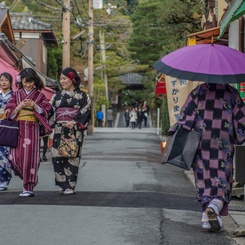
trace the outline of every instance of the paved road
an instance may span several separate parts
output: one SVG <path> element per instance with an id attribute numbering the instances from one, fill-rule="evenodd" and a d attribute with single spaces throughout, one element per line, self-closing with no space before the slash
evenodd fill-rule
<path id="1" fill-rule="evenodd" d="M 64 245 L 68 244 L 81 245 L 167 245 L 184 244 L 182 245 L 215 244 L 230 245 L 234 243 L 225 230 L 219 233 L 202 233 L 200 221 L 201 217 L 199 206 L 195 199 L 195 189 L 182 170 L 173 166 L 160 164 L 160 140 L 155 134 L 142 134 L 133 132 L 127 133 L 96 133 L 92 136 L 87 136 L 84 143 L 83 154 L 76 191 L 77 195 L 67 196 L 59 194 L 55 185 L 50 154 L 48 162 L 42 163 L 39 172 L 39 182 L 35 190 L 35 198 L 22 199 L 17 196 L 21 191 L 21 182 L 16 176 L 12 179 L 8 191 L 0 193 L 0 215 L 1 219 L 0 226 L 1 244 L 16 245 Z M 230 222 L 229 217 L 223 222 Z"/>

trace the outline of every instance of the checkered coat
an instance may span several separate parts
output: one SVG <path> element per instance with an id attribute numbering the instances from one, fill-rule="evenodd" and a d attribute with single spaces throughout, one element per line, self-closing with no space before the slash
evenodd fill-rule
<path id="1" fill-rule="evenodd" d="M 193 129 L 202 133 L 202 137 L 197 150 L 193 164 L 194 175 L 197 193 L 197 200 L 201 202 L 203 212 L 208 204 L 213 198 L 219 198 L 224 201 L 223 215 L 227 215 L 228 211 L 227 205 L 231 199 L 231 194 L 233 179 L 233 160 L 234 144 L 242 144 L 245 139 L 244 130 L 245 132 L 245 106 L 237 90 L 233 87 L 229 85 L 217 84 L 208 84 L 204 83 L 193 90 L 189 95 L 181 111 L 178 123 L 172 126 L 169 130 L 170 134 L 176 130 L 179 125 L 189 130 Z"/>

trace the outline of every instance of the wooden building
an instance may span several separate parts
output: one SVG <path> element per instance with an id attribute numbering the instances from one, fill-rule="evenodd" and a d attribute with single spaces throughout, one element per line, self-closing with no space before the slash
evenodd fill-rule
<path id="1" fill-rule="evenodd" d="M 39 21 L 35 20 L 34 16 L 30 13 L 21 12 L 23 13 L 10 13 L 10 17 L 14 34 L 14 39 L 15 37 L 16 42 L 19 42 L 20 50 L 25 56 L 30 57 L 36 68 L 45 75 L 47 75 L 47 46 L 55 46 L 59 45 L 58 40 L 53 30 L 52 25 Z M 21 47 L 21 43 L 23 44 Z"/>

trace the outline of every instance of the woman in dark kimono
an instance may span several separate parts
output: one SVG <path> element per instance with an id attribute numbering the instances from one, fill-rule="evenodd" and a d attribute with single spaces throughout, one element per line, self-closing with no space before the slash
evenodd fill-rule
<path id="1" fill-rule="evenodd" d="M 234 144 L 243 144 L 245 137 L 244 132 L 245 128 L 245 106 L 237 90 L 230 85 L 216 84 L 208 84 L 204 83 L 193 90 L 189 95 L 181 111 L 178 123 L 174 125 L 168 130 L 171 135 L 180 126 L 188 130 L 193 129 L 202 133 L 202 136 L 194 159 L 193 166 L 197 195 L 197 200 L 201 202 L 202 216 L 202 227 L 206 230 L 210 230 L 219 231 L 222 226 L 220 215 L 228 215 L 228 205 L 231 199 L 231 195 L 233 179 L 233 160 Z"/>
<path id="2" fill-rule="evenodd" d="M 58 185 L 61 193 L 66 194 L 74 194 L 76 185 L 83 142 L 84 132 L 91 117 L 91 101 L 89 96 L 84 92 L 79 89 L 80 79 L 77 73 L 74 69 L 68 67 L 61 72 L 60 81 L 63 88 L 62 90 L 55 93 L 50 102 L 52 106 L 52 111 L 50 114 L 50 123 L 54 128 L 54 134 L 52 150 L 52 160 L 54 168 L 56 185 Z"/>

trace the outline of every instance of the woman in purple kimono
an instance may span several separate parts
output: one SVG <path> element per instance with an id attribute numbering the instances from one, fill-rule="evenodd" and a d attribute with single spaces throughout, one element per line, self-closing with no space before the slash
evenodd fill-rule
<path id="1" fill-rule="evenodd" d="M 220 215 L 228 215 L 228 205 L 231 199 L 231 195 L 233 179 L 233 162 L 234 144 L 243 144 L 245 137 L 244 133 L 245 127 L 245 106 L 237 90 L 230 85 L 216 84 L 208 84 L 204 83 L 193 90 L 189 95 L 184 105 L 181 110 L 180 116 L 178 122 L 169 129 L 169 134 L 172 134 L 180 126 L 188 130 L 193 129 L 202 133 L 201 139 L 194 159 L 193 166 L 197 195 L 197 200 L 201 202 L 202 216 L 202 225 L 203 229 L 208 230 L 219 231 L 222 226 Z"/>

